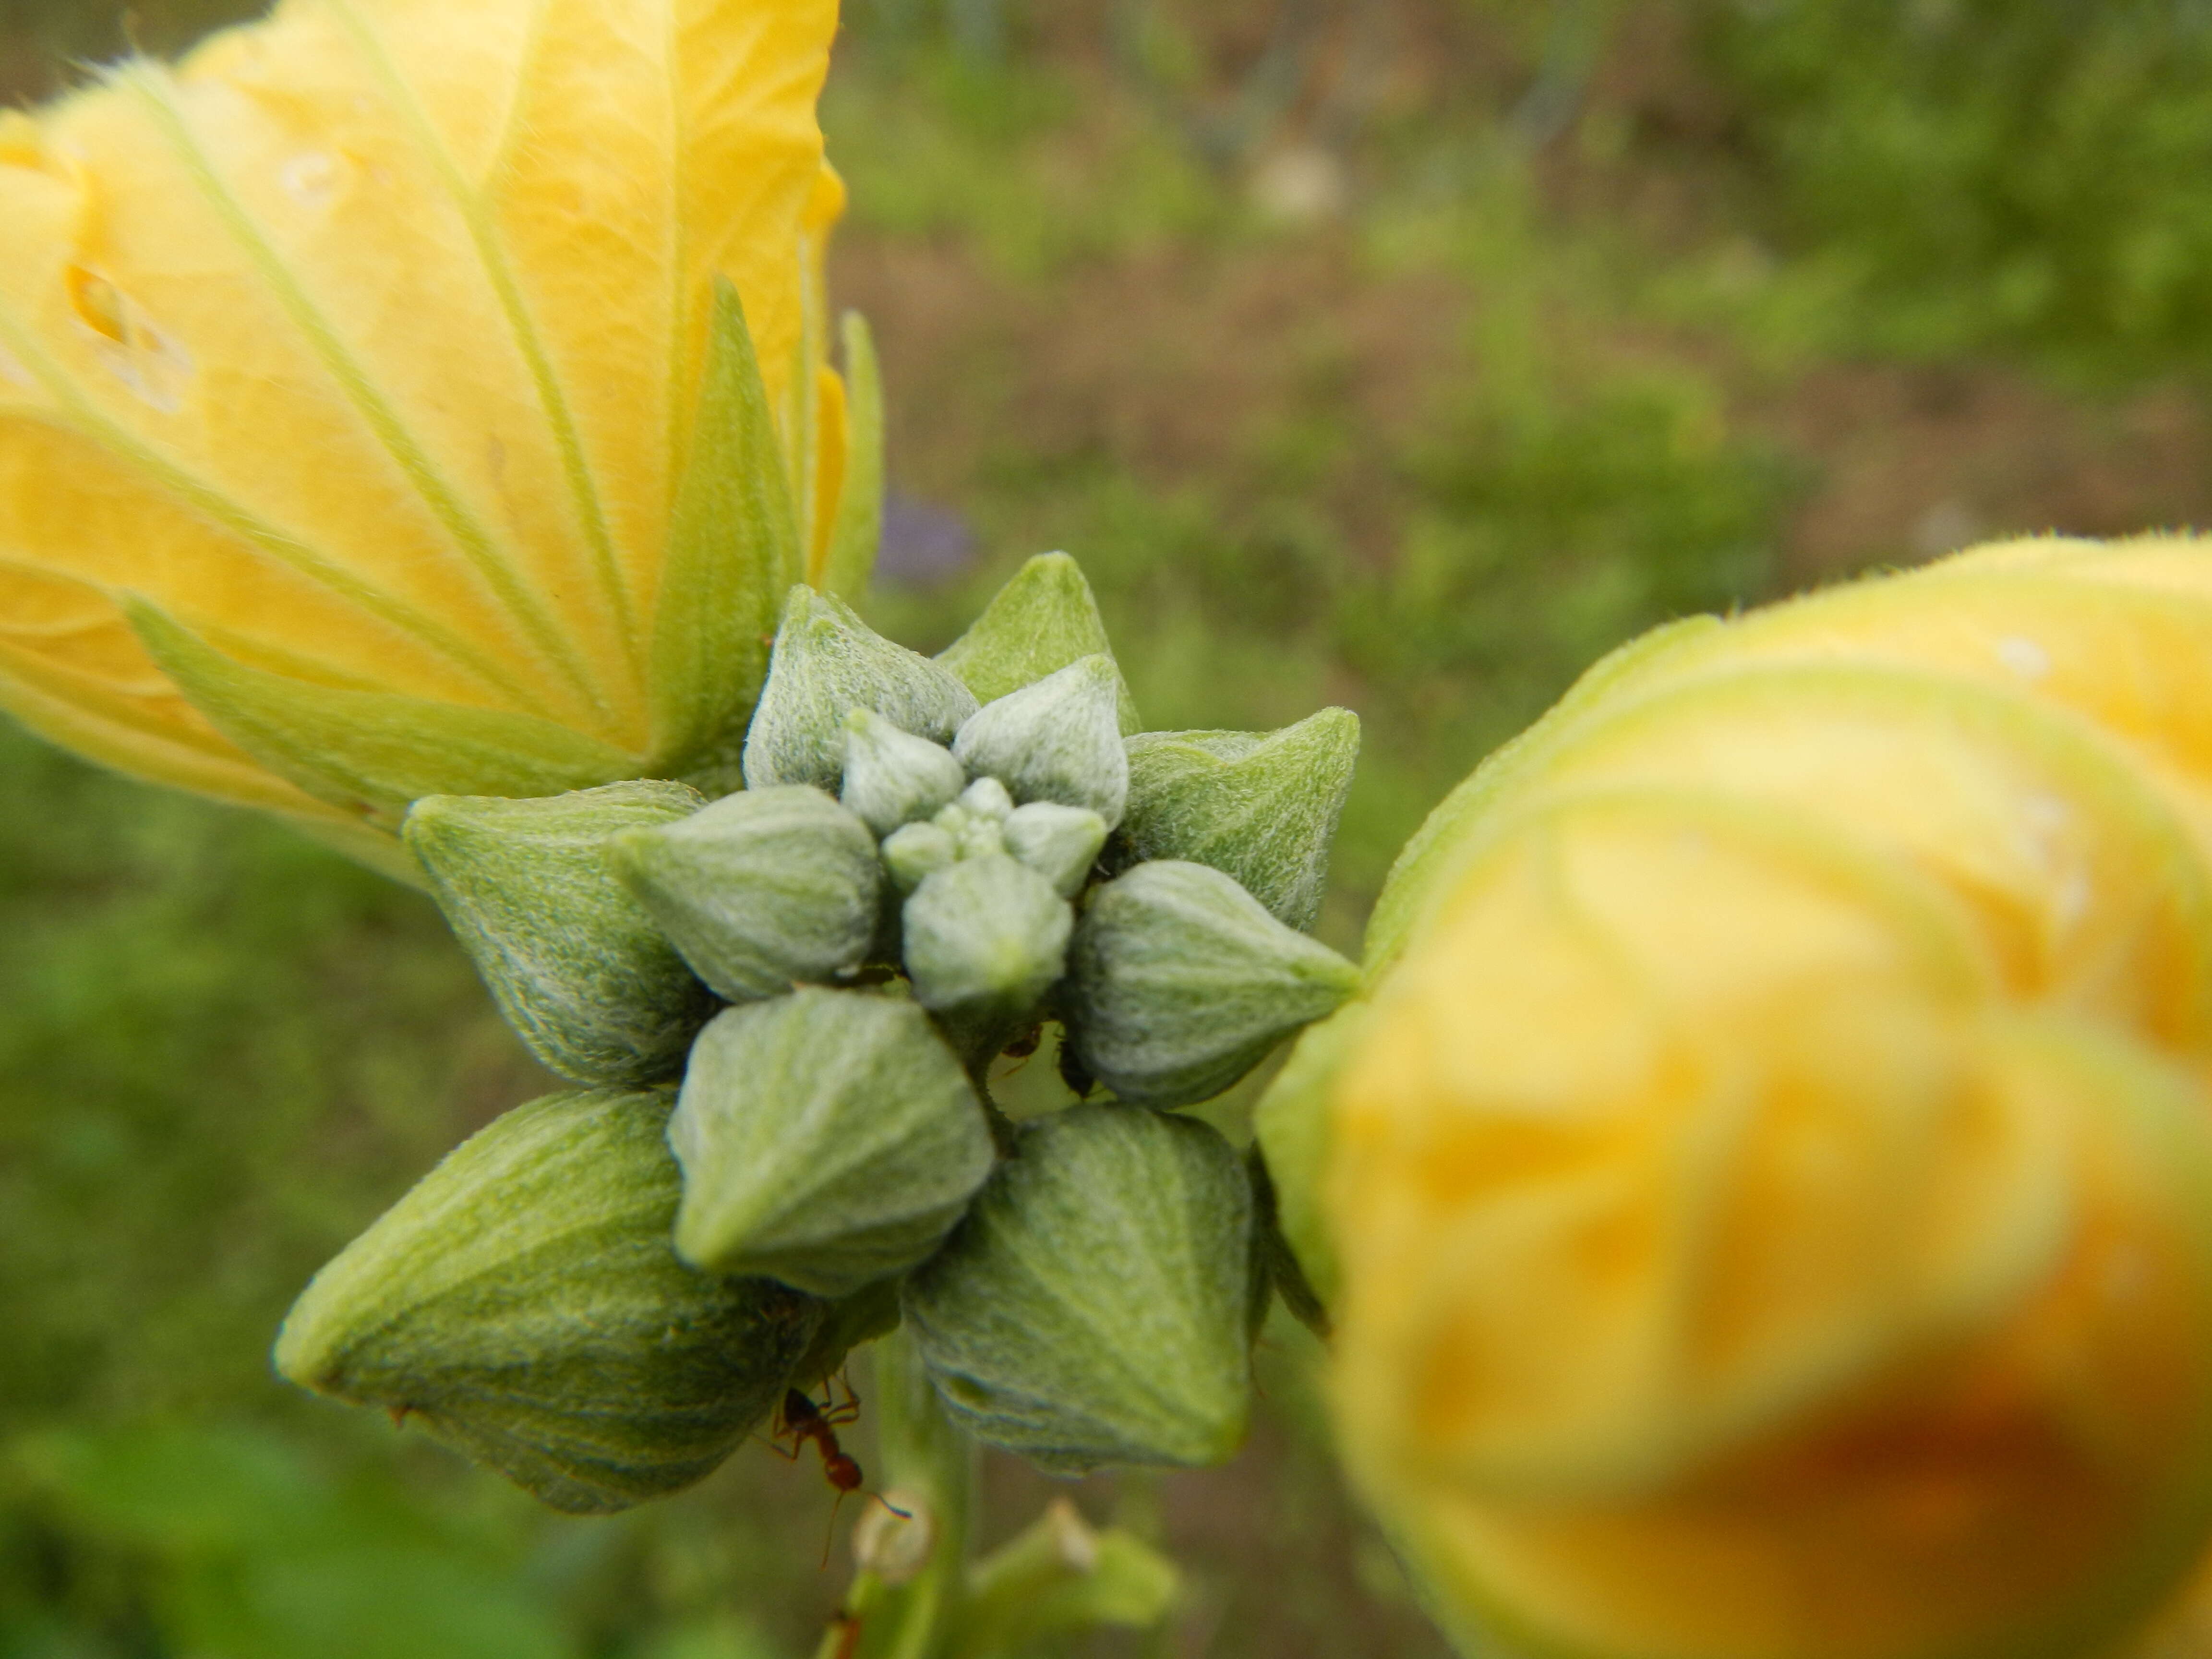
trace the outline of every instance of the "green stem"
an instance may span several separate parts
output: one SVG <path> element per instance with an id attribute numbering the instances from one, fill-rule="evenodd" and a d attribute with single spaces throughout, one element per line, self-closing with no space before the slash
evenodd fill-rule
<path id="1" fill-rule="evenodd" d="M 847 1620 L 858 1621 L 857 1640 L 849 1625 L 832 1623 L 817 1653 L 817 1659 L 943 1659 L 948 1632 L 963 1601 L 973 1516 L 975 1451 L 939 1407 L 910 1335 L 902 1328 L 872 1346 L 878 1455 L 884 1492 L 930 1524 L 933 1543 L 921 1571 L 895 1584 L 866 1567 L 856 1576 L 842 1610 Z"/>

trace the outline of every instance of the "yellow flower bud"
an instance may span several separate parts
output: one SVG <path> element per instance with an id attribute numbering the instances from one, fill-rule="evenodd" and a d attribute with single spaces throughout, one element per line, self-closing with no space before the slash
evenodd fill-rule
<path id="1" fill-rule="evenodd" d="M 526 793 L 708 764 L 756 692 L 776 609 L 792 580 L 858 580 L 879 470 L 866 338 L 848 337 L 854 399 L 827 366 L 820 259 L 843 191 L 823 161 L 814 107 L 836 23 L 835 0 L 682 0 L 654 9 L 604 0 L 284 0 L 268 21 L 214 36 L 174 68 L 135 60 L 35 115 L 0 114 L 0 708 L 64 744 L 136 775 L 287 813 L 368 847 L 415 793 Z"/>
<path id="2" fill-rule="evenodd" d="M 1534 1651 L 1641 1659 L 1868 1659 L 2101 1652 L 2160 1616 L 2212 1545 L 2212 542 L 2164 537 L 2118 544 L 2018 542 L 1721 622 L 1677 624 L 1620 652 L 1442 806 L 1402 859 L 1370 936 L 1372 994 L 1261 1110 L 1288 1214 L 1317 1200 L 1332 1260 L 1306 1265 L 1334 1293 L 1336 1404 L 1348 1455 L 1448 1617 Z M 1313 1157 L 1305 1102 L 1323 1114 L 1325 1156 Z"/>

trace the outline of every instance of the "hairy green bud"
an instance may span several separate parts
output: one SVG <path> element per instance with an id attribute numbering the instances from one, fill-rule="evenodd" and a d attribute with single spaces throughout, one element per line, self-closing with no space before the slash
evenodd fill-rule
<path id="1" fill-rule="evenodd" d="M 705 798 L 682 784 L 638 781 L 536 799 L 431 795 L 415 802 L 404 827 L 404 840 L 428 875 L 441 907 L 509 1023 L 547 1067 L 579 1083 L 628 1084 L 655 1081 L 680 1073 L 690 1039 L 712 1011 L 714 1000 L 650 917 L 615 878 L 601 855 L 606 837 L 621 830 L 681 820 L 705 805 Z"/>
<path id="2" fill-rule="evenodd" d="M 1165 860 L 1140 864 L 1093 892 L 1076 933 L 1069 962 L 1068 1018 L 1078 1057 L 1089 1072 L 1123 1099 L 1164 1108 L 1194 1103 L 1231 1087 L 1291 1030 L 1331 1012 L 1358 988 L 1358 969 L 1337 953 L 1278 921 L 1230 877 L 1205 865 Z"/>
<path id="3" fill-rule="evenodd" d="M 712 1471 L 768 1413 L 823 1317 L 823 1304 L 769 1280 L 719 1278 L 684 1265 L 668 1241 L 679 1197 L 679 1173 L 664 1140 L 669 1103 L 665 1093 L 605 1090 L 554 1094 L 509 1112 L 462 1145 L 318 1275 L 289 1314 L 275 1350 L 275 1365 L 290 1381 L 352 1403 L 384 1407 L 506 1475 L 556 1509 L 584 1514 L 612 1511 L 689 1485 Z"/>
<path id="4" fill-rule="evenodd" d="M 915 1004 L 862 993 L 805 989 L 789 996 L 723 1012 L 696 1042 L 668 1136 L 685 1177 L 675 1246 L 687 1261 L 720 1273 L 765 1275 L 824 1297 L 844 1297 L 871 1281 L 910 1267 L 933 1252 L 992 1169 L 995 1150 L 983 1109 L 961 1064 Z"/>
<path id="5" fill-rule="evenodd" d="M 904 959 L 917 1001 L 939 1017 L 961 1048 L 969 1053 L 996 1047 L 992 1041 L 1018 1026 L 1063 972 L 1073 922 L 1071 908 L 1041 875 L 1011 858 L 1000 854 L 964 860 L 927 877 L 907 901 L 902 914 Z"/>
<path id="6" fill-rule="evenodd" d="M 1128 791 L 1128 763 L 1116 715 L 1118 675 L 1110 658 L 1099 654 L 1083 659 L 982 708 L 961 727 L 951 750 L 969 772 L 1000 780 L 1016 802 L 1050 801 L 1097 811 L 1110 828 L 1121 822 Z"/>
<path id="7" fill-rule="evenodd" d="M 1104 820 L 1093 811 L 1039 800 L 1017 808 L 1006 819 L 1002 834 L 1007 854 L 1042 875 L 1063 898 L 1073 898 L 1082 888 L 1102 849 L 1109 831 Z"/>
<path id="8" fill-rule="evenodd" d="M 774 648 L 769 672 L 749 730 L 743 758 L 743 775 L 751 789 L 806 783 L 834 793 L 840 787 L 845 757 L 845 718 L 855 708 L 873 711 L 905 732 L 945 744 L 978 706 L 974 696 L 950 669 L 875 635 L 843 601 L 801 585 L 791 589 Z"/>
<path id="9" fill-rule="evenodd" d="M 1358 756 L 1360 737 L 1358 717 L 1347 709 L 1328 708 L 1273 734 L 1222 732 L 1149 732 L 1129 739 L 1130 796 L 1122 830 L 1138 860 L 1181 860 L 1214 866 L 1231 876 L 1280 920 L 1295 928 L 1308 928 L 1319 915 L 1334 834 Z"/>
<path id="10" fill-rule="evenodd" d="M 994 702 L 1085 657 L 1112 654 L 1107 631 L 1089 586 L 1076 561 L 1062 551 L 1034 556 L 1003 586 L 973 625 L 936 659 L 958 675 L 983 703 Z M 1133 699 L 1116 672 L 1118 729 L 1125 735 L 1137 732 L 1140 726 Z"/>
<path id="11" fill-rule="evenodd" d="M 1206 1465 L 1227 1459 L 1243 1439 L 1249 1412 L 1251 1192 L 1238 1156 L 1209 1125 L 1126 1106 L 1075 1106 L 1030 1123 L 943 1249 L 908 1280 L 902 1302 L 933 1382 L 952 1414 L 975 1436 L 1056 1473 L 1078 1473 L 1109 1462 Z"/>
<path id="12" fill-rule="evenodd" d="M 888 836 L 903 824 L 927 818 L 953 801 L 968 785 L 966 771 L 945 747 L 903 731 L 879 714 L 857 708 L 845 718 L 846 750 L 841 801 L 880 837 Z"/>
<path id="13" fill-rule="evenodd" d="M 963 789 L 956 804 L 970 817 L 1003 823 L 1012 813 L 1015 803 L 1006 787 L 996 776 L 979 776 Z"/>
<path id="14" fill-rule="evenodd" d="M 624 831 L 610 838 L 605 853 L 614 870 L 702 979 L 729 1001 L 754 1000 L 786 993 L 797 982 L 826 981 L 861 963 L 878 927 L 883 872 L 874 837 L 863 822 L 816 788 L 793 786 L 743 791 L 674 824 Z"/>
<path id="15" fill-rule="evenodd" d="M 953 832 L 936 822 L 908 824 L 890 833 L 881 848 L 882 861 L 895 886 L 902 893 L 911 894 L 930 875 L 955 863 L 961 855 L 960 842 Z"/>

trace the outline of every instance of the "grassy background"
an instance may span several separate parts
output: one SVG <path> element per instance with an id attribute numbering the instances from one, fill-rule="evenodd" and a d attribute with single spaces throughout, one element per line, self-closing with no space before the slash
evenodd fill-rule
<path id="1" fill-rule="evenodd" d="M 1324 933 L 1349 947 L 1395 848 L 1442 792 L 1607 646 L 1650 623 L 2021 529 L 2109 532 L 2203 519 L 2212 480 L 2212 3 L 2176 0 L 854 0 L 824 114 L 855 204 L 835 258 L 836 295 L 872 318 L 889 374 L 895 505 L 875 617 L 910 644 L 940 646 L 1020 556 L 1063 545 L 1092 574 L 1149 725 L 1270 726 L 1340 702 L 1368 722 Z M 764 1658 L 806 1652 L 842 1577 L 817 1571 L 830 1498 L 817 1474 L 749 1449 L 696 1492 L 610 1522 L 559 1522 L 384 1422 L 294 1397 L 265 1374 L 273 1325 L 305 1277 L 465 1131 L 541 1087 L 428 906 L 260 822 L 109 778 L 0 729 L 0 1659 Z M 1085 1483 L 1078 1501 L 1160 1535 L 1190 1568 L 1191 1593 L 1156 1650 L 1182 1656 L 1437 1654 L 1395 1569 L 1332 1475 L 1305 1338 L 1278 1322 L 1262 1352 L 1267 1406 L 1251 1450 L 1224 1471 Z M 0 0 L 0 98 L 33 99 L 124 45 L 110 5 Z M 141 0 L 131 38 L 161 51 L 221 18 L 222 0 Z M 986 1525 L 1003 1535 L 1036 1513 L 1046 1483 L 994 1459 Z"/>

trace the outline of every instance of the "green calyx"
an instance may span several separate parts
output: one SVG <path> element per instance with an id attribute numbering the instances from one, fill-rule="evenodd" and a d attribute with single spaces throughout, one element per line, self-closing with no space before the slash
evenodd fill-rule
<path id="1" fill-rule="evenodd" d="M 757 788 L 730 796 L 678 823 L 623 831 L 609 838 L 605 854 L 615 872 L 704 981 L 729 1001 L 746 1001 L 781 994 L 799 982 L 828 981 L 860 965 L 878 927 L 882 872 L 873 838 L 862 821 L 815 787 L 797 785 Z"/>
<path id="2" fill-rule="evenodd" d="M 1117 1462 L 1200 1464 L 1229 1455 L 1246 1422 L 1249 1344 L 1271 1283 L 1302 1285 L 1290 1248 L 1306 1218 L 1258 1203 L 1243 1159 L 1211 1127 L 1163 1115 L 1226 1090 L 1299 1026 L 1334 1012 L 1356 987 L 1353 967 L 1309 936 L 1358 736 L 1352 715 L 1330 709 L 1278 733 L 1141 733 L 1088 587 L 1071 559 L 1051 554 L 1026 564 L 956 646 L 933 660 L 874 635 L 842 601 L 799 586 L 790 591 L 742 757 L 746 788 L 711 802 L 684 784 L 637 781 L 533 799 L 428 797 L 414 804 L 406 839 L 507 1017 L 546 1063 L 583 1083 L 678 1085 L 670 1091 L 562 1095 L 518 1110 L 473 1139 L 320 1274 L 287 1322 L 278 1364 L 306 1386 L 404 1414 L 566 1509 L 610 1509 L 697 1478 L 793 1387 L 814 1387 L 852 1347 L 908 1320 L 934 1392 L 971 1432 L 1060 1472 Z M 1057 1021 L 1076 1070 L 1119 1097 L 1012 1126 L 989 1100 L 992 1066 Z"/>
<path id="3" fill-rule="evenodd" d="M 601 848 L 611 835 L 683 820 L 705 805 L 704 798 L 682 784 L 637 781 L 544 799 L 432 796 L 414 803 L 403 832 L 459 938 L 509 1022 L 547 1067 L 580 1084 L 631 1084 L 657 1081 L 680 1073 L 690 1040 L 712 1012 L 712 998 L 665 935 L 605 865 Z"/>
<path id="4" fill-rule="evenodd" d="M 823 1297 L 840 1297 L 929 1256 L 990 1171 L 995 1153 L 987 1117 L 969 1078 L 916 1005 L 890 999 L 806 988 L 789 996 L 724 1012 L 700 1035 L 668 1133 L 685 1182 L 674 1243 L 684 1259 L 721 1274 L 767 1274 Z"/>
<path id="5" fill-rule="evenodd" d="M 721 1278 L 686 1267 L 669 1243 L 680 1181 L 663 1135 L 670 1103 L 660 1092 L 605 1090 L 552 1095 L 509 1112 L 465 1143 L 318 1275 L 289 1314 L 274 1353 L 281 1374 L 313 1389 L 415 1421 L 558 1509 L 583 1514 L 612 1511 L 692 1483 L 715 1468 L 772 1407 L 823 1319 L 822 1304 L 766 1279 Z"/>
<path id="6" fill-rule="evenodd" d="M 1072 948 L 1067 1016 L 1079 1056 L 1090 1073 L 1126 1100 L 1165 1108 L 1209 1099 L 1237 1081 L 1287 1035 L 1334 1011 L 1358 988 L 1358 969 L 1343 957 L 1276 920 L 1242 886 L 1218 869 L 1188 862 L 1164 860 L 1139 865 L 1092 894 Z"/>
<path id="7" fill-rule="evenodd" d="M 1127 1107 L 1087 1104 L 1030 1124 L 944 1249 L 908 1279 L 902 1305 L 937 1389 L 955 1418 L 977 1437 L 1057 1473 L 1078 1473 L 1109 1462 L 1206 1465 L 1225 1460 L 1241 1442 L 1249 1416 L 1252 1198 L 1241 1163 L 1226 1141 L 1206 1124 Z"/>

